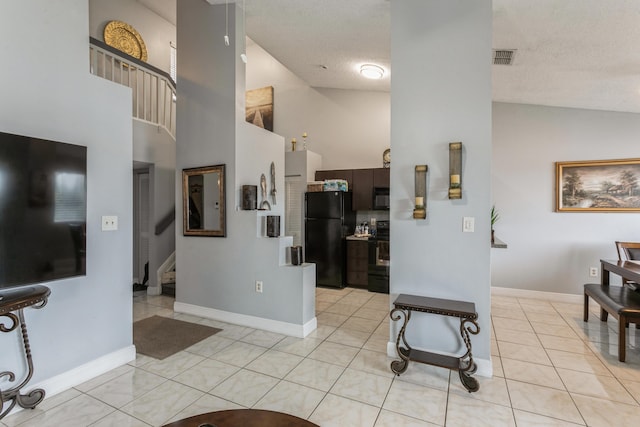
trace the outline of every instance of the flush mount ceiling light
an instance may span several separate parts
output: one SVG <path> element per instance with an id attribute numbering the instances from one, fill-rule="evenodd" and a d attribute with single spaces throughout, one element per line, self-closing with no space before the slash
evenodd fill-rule
<path id="1" fill-rule="evenodd" d="M 382 67 L 372 64 L 365 64 L 360 67 L 360 73 L 365 77 L 371 79 L 381 79 L 384 75 L 384 70 Z"/>

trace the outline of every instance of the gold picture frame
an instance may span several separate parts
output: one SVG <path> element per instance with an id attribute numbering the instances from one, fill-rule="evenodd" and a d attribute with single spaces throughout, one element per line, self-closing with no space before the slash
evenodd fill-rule
<path id="1" fill-rule="evenodd" d="M 640 212 L 640 158 L 630 159 L 586 161 L 556 162 L 556 212 Z"/>
<path id="2" fill-rule="evenodd" d="M 226 237 L 226 221 L 225 164 L 191 168 L 182 170 L 183 183 L 182 187 L 183 199 L 183 236 L 199 236 Z"/>

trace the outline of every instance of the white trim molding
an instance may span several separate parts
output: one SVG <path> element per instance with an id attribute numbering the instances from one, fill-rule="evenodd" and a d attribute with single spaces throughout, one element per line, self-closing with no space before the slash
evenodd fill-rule
<path id="1" fill-rule="evenodd" d="M 131 345 L 91 361 L 65 372 L 40 382 L 28 385 L 27 392 L 36 389 L 43 389 L 45 392 L 45 400 L 65 391 L 128 363 L 136 359 L 136 350 L 134 345 Z M 9 414 L 13 414 L 24 410 L 17 405 Z"/>
<path id="2" fill-rule="evenodd" d="M 230 312 L 179 302 L 174 302 L 174 312 L 188 314 L 229 323 L 282 334 L 299 338 L 303 338 L 313 331 L 317 328 L 317 318 L 313 317 L 311 320 L 304 324 L 296 324 L 269 319 L 248 315 Z"/>
<path id="3" fill-rule="evenodd" d="M 569 294 L 540 291 L 498 287 L 491 287 L 491 296 L 503 296 L 521 298 L 537 299 L 557 302 L 572 303 L 579 304 L 583 303 L 583 295 Z"/>

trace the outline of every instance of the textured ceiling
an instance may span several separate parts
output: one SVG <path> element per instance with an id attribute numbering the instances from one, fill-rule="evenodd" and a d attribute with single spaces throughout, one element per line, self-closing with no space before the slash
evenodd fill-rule
<path id="1" fill-rule="evenodd" d="M 630 112 L 640 113 L 640 0 L 493 0 L 493 48 L 518 49 L 512 66 L 493 66 L 493 100 L 498 101 Z M 388 91 L 390 86 L 390 0 L 245 0 L 247 35 L 311 86 L 352 89 Z M 175 24 L 175 0 L 138 0 Z M 377 63 L 388 71 L 384 79 L 376 81 L 362 79 L 357 72 L 358 65 L 367 62 Z M 210 3 L 225 3 L 225 0 L 206 0 Z"/>
<path id="2" fill-rule="evenodd" d="M 493 100 L 500 101 L 632 112 L 640 112 L 640 0 L 493 0 L 493 48 L 518 48 L 513 66 L 493 66 Z"/>
<path id="3" fill-rule="evenodd" d="M 247 3 L 246 27 L 248 36 L 294 73 L 312 86 L 348 89 L 379 90 L 388 91 L 390 86 L 390 2 L 386 0 L 320 0 L 316 1 L 292 0 L 270 0 Z M 385 77 L 380 80 L 364 79 L 359 73 L 359 66 L 365 63 L 373 63 L 381 66 L 386 70 Z"/>

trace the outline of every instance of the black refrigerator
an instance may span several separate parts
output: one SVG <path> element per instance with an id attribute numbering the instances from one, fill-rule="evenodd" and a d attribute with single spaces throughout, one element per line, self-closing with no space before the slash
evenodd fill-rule
<path id="1" fill-rule="evenodd" d="M 306 192 L 305 197 L 305 262 L 316 263 L 316 285 L 330 287 L 341 288 L 346 286 L 346 242 L 345 237 L 354 233 L 356 218 L 356 213 L 352 209 L 352 193 L 348 192 L 330 191 L 328 192 Z"/>

